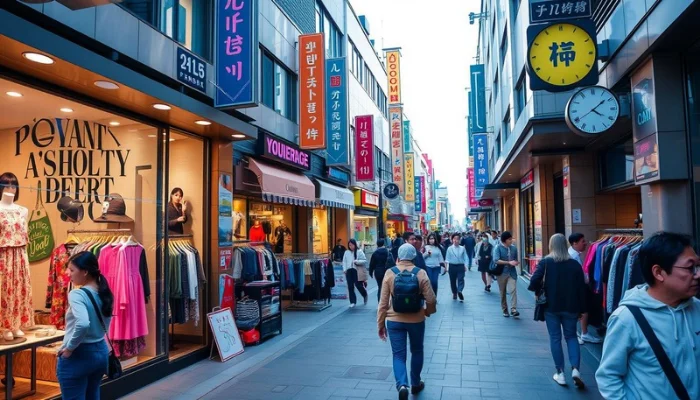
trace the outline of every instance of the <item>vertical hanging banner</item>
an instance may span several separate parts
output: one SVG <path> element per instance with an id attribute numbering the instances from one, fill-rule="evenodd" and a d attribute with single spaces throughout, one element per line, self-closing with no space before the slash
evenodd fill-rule
<path id="1" fill-rule="evenodd" d="M 216 0 L 216 9 L 217 13 L 215 38 L 216 68 L 216 93 L 214 97 L 214 107 L 238 107 L 255 105 L 257 101 L 257 87 L 256 83 L 257 73 L 258 46 L 257 35 L 257 2 L 252 0 Z M 204 78 L 205 73 L 204 69 L 196 72 Z M 183 68 L 189 68 L 186 64 Z"/>
<path id="2" fill-rule="evenodd" d="M 392 178 L 393 182 L 397 184 L 401 192 L 405 191 L 404 184 L 403 153 L 402 136 L 402 107 L 391 107 L 389 110 L 390 125 L 391 141 L 391 160 Z"/>
<path id="3" fill-rule="evenodd" d="M 422 212 L 421 209 L 422 198 L 421 183 L 422 176 L 415 176 L 415 195 L 414 210 L 417 214 L 418 213 Z"/>
<path id="4" fill-rule="evenodd" d="M 299 133 L 299 147 L 303 149 L 326 149 L 325 98 L 324 94 L 325 78 L 325 55 L 324 38 L 322 33 L 299 35 L 299 79 L 300 85 L 299 104 L 300 110 Z"/>
<path id="5" fill-rule="evenodd" d="M 427 196 L 426 185 L 427 177 L 425 176 L 420 176 L 419 182 L 420 202 L 421 205 L 420 210 L 421 213 L 427 213 Z"/>
<path id="6" fill-rule="evenodd" d="M 326 108 L 330 116 L 327 121 L 327 140 L 328 144 L 326 160 L 327 165 L 348 165 L 348 136 L 347 103 L 346 64 L 345 57 L 326 60 L 326 75 L 327 79 L 326 98 Z"/>
<path id="7" fill-rule="evenodd" d="M 468 91 L 468 108 L 469 112 L 468 119 L 468 146 L 469 162 L 468 167 L 473 167 L 474 159 L 473 134 L 472 120 L 473 116 L 473 91 Z"/>
<path id="8" fill-rule="evenodd" d="M 481 133 L 486 133 L 487 131 L 486 115 L 485 70 L 483 64 L 470 65 L 471 102 L 470 111 L 470 124 L 472 134 Z"/>
<path id="9" fill-rule="evenodd" d="M 488 143 L 486 134 L 477 134 L 473 135 L 475 154 L 474 166 L 475 184 L 475 188 L 479 189 L 483 189 L 489 180 L 488 163 Z"/>
<path id="10" fill-rule="evenodd" d="M 468 200 L 470 209 L 478 207 L 478 203 L 476 198 L 475 177 L 474 168 L 467 168 L 468 191 Z"/>
<path id="11" fill-rule="evenodd" d="M 405 201 L 410 202 L 415 201 L 415 187 L 414 164 L 414 153 L 404 153 L 404 159 L 405 181 Z"/>
<path id="12" fill-rule="evenodd" d="M 403 152 L 405 153 L 412 152 L 412 141 L 410 129 L 410 123 L 411 122 L 404 118 L 403 123 Z"/>
<path id="13" fill-rule="evenodd" d="M 395 49 L 385 49 L 388 85 L 388 96 L 389 104 L 402 104 L 401 93 L 400 70 L 400 47 Z"/>
<path id="14" fill-rule="evenodd" d="M 356 181 L 374 181 L 375 177 L 374 164 L 374 152 L 373 129 L 373 115 L 355 116 L 355 142 L 356 146 L 355 153 Z"/>

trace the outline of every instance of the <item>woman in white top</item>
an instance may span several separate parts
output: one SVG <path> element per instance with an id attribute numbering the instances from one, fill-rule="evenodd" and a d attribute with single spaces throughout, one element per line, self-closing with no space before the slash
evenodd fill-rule
<path id="1" fill-rule="evenodd" d="M 350 239 L 348 243 L 348 250 L 344 253 L 343 260 L 343 270 L 346 276 L 349 293 L 350 307 L 355 307 L 356 301 L 355 286 L 363 297 L 365 306 L 367 304 L 368 296 L 365 288 L 368 274 L 366 269 L 367 259 L 362 249 L 359 249 L 355 239 Z"/>
<path id="2" fill-rule="evenodd" d="M 428 244 L 423 248 L 422 254 L 425 260 L 427 274 L 434 292 L 437 296 L 438 288 L 438 279 L 441 271 L 439 267 L 445 267 L 444 263 L 444 259 L 442 254 L 442 250 L 439 245 L 435 234 L 429 234 L 427 241 Z"/>

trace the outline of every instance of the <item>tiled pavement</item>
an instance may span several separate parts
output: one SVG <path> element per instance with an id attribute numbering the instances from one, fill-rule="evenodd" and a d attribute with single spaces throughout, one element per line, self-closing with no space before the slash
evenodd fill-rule
<path id="1" fill-rule="evenodd" d="M 225 364 L 204 361 L 132 394 L 129 399 L 157 398 L 180 399 L 260 399 L 269 400 L 296 399 L 303 400 L 370 399 L 377 400 L 397 398 L 391 366 L 391 345 L 378 339 L 376 331 L 376 288 L 367 306 L 348 309 L 345 301 L 335 301 L 333 307 L 321 313 L 285 312 L 284 334 L 256 347 L 247 348 L 245 353 Z M 580 392 L 571 385 L 562 388 L 552 380 L 553 366 L 545 325 L 532 320 L 534 302 L 523 281 L 518 284 L 521 318 L 505 318 L 501 315 L 497 288 L 491 293 L 484 292 L 479 272 L 467 272 L 466 299 L 464 304 L 451 300 L 447 275 L 440 278 L 438 313 L 427 320 L 423 377 L 426 383 L 425 391 L 415 398 L 435 400 L 483 399 L 546 399 L 599 398 L 593 375 L 600 355 L 600 345 L 582 345 L 582 375 L 588 387 Z"/>

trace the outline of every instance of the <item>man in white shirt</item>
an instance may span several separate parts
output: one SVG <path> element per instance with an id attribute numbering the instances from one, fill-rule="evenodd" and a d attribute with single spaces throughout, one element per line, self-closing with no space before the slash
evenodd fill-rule
<path id="1" fill-rule="evenodd" d="M 448 269 L 452 293 L 453 293 L 453 300 L 455 300 L 459 297 L 460 302 L 464 301 L 463 291 L 465 282 L 465 272 L 469 261 L 467 253 L 464 247 L 460 245 L 461 235 L 458 233 L 453 233 L 451 237 L 453 245 L 448 248 L 446 252 L 445 262 L 448 264 Z"/>
<path id="2" fill-rule="evenodd" d="M 579 263 L 583 268 L 583 259 L 582 254 L 584 254 L 588 244 L 583 234 L 579 233 L 572 233 L 568 239 L 571 246 L 569 247 L 568 251 L 571 258 Z M 601 343 L 602 339 L 588 332 L 588 313 L 583 313 L 581 320 L 581 332 L 578 338 L 579 344 L 582 345 L 586 342 L 593 343 Z M 587 285 L 587 294 L 586 305 L 589 305 L 591 296 L 590 289 Z M 586 283 L 588 283 L 588 277 L 585 276 Z"/>

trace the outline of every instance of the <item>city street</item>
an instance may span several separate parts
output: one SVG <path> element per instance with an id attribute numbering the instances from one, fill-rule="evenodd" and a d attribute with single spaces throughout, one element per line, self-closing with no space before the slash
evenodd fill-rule
<path id="1" fill-rule="evenodd" d="M 376 287 L 372 287 L 369 305 L 348 309 L 346 301 L 336 300 L 331 308 L 321 313 L 285 312 L 285 334 L 274 338 L 256 347 L 247 348 L 245 353 L 224 364 L 212 361 L 203 361 L 132 394 L 126 399 L 254 399 L 277 400 L 287 399 L 320 400 L 361 398 L 378 400 L 398 398 L 391 368 L 391 346 L 378 339 L 376 331 Z M 427 387 L 421 395 L 411 397 L 435 400 L 492 398 L 515 399 L 547 399 L 600 398 L 593 375 L 600 356 L 601 345 L 582 345 L 582 373 L 588 388 L 583 391 L 576 390 L 568 377 L 569 387 L 561 387 L 552 380 L 553 367 L 545 325 L 532 320 L 533 297 L 522 280 L 519 285 L 520 319 L 505 318 L 500 314 L 499 297 L 495 284 L 492 293 L 484 292 L 479 273 L 474 269 L 467 275 L 465 304 L 451 300 L 447 275 L 441 277 L 438 310 L 427 322 L 423 377 Z"/>

